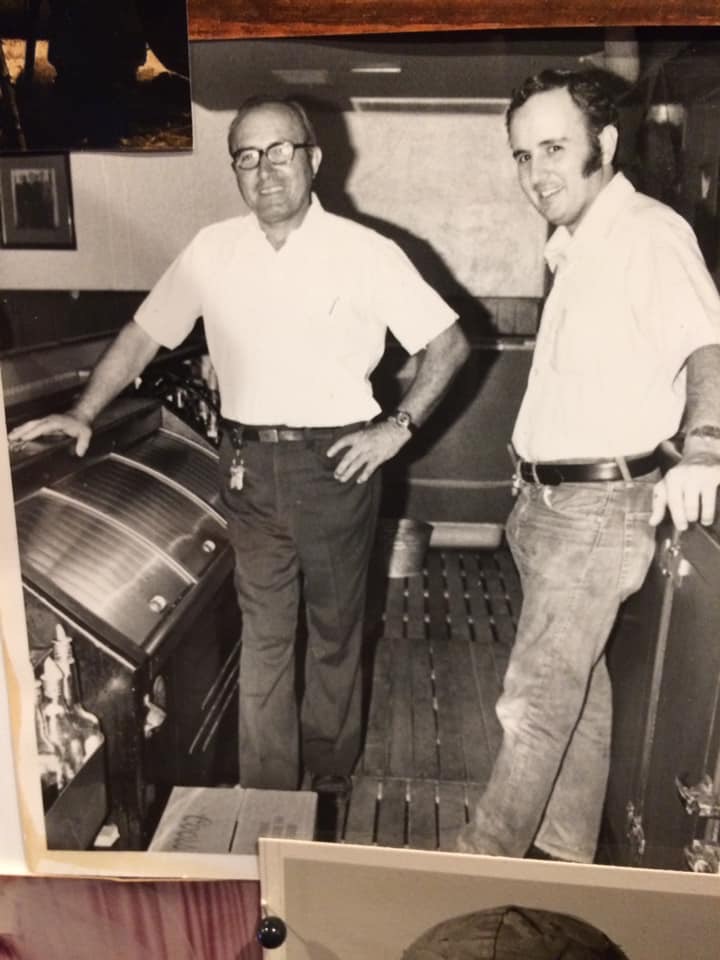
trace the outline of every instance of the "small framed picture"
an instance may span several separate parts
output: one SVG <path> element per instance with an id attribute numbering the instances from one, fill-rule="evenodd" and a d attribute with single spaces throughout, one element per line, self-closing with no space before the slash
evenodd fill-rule
<path id="1" fill-rule="evenodd" d="M 76 245 L 73 216 L 70 168 L 68 154 L 55 155 L 12 155 L 0 157 L 0 209 L 2 248 L 74 249 Z"/>

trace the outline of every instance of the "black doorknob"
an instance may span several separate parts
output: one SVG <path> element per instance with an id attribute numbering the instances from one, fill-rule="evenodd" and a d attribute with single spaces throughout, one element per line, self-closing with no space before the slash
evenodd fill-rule
<path id="1" fill-rule="evenodd" d="M 275 916 L 266 916 L 262 920 L 258 927 L 257 938 L 260 944 L 267 949 L 273 949 L 282 945 L 285 941 L 287 933 L 287 929 L 283 920 Z"/>

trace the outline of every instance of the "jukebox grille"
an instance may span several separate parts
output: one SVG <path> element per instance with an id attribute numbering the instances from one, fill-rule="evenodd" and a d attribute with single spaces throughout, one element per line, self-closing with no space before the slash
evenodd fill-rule
<path id="1" fill-rule="evenodd" d="M 23 575 L 31 582 L 53 594 L 59 591 L 130 638 L 136 645 L 143 646 L 159 622 L 158 612 L 150 607 L 150 600 L 159 596 L 166 599 L 164 609 L 174 605 L 193 583 L 192 579 L 150 544 L 113 522 L 79 504 L 45 489 L 18 504 L 16 510 L 19 545 Z"/>
<path id="2" fill-rule="evenodd" d="M 161 429 L 123 453 L 126 458 L 133 459 L 161 473 L 171 477 L 181 485 L 186 487 L 208 504 L 217 509 L 220 502 L 218 478 L 218 455 L 194 443 Z"/>
<path id="3" fill-rule="evenodd" d="M 211 561 L 213 555 L 203 550 L 203 542 L 210 539 L 215 543 L 224 531 L 220 522 L 210 515 L 207 508 L 170 483 L 126 462 L 111 457 L 90 465 L 80 473 L 61 481 L 55 489 L 113 518 L 122 525 L 141 533 L 143 537 L 186 569 L 195 577 L 199 577 Z"/>

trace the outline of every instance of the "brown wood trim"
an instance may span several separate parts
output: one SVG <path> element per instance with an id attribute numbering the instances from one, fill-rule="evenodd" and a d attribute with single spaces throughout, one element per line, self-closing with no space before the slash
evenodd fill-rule
<path id="1" fill-rule="evenodd" d="M 600 5 L 597 0 L 351 0 L 206 0 L 189 0 L 189 32 L 192 40 L 272 36 L 288 36 L 506 28 L 636 26 L 705 26 L 720 25 L 720 6 L 716 0 L 617 0 Z"/>

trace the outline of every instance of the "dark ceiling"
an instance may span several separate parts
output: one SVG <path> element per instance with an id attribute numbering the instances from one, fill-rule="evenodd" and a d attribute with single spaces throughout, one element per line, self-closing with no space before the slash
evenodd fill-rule
<path id="1" fill-rule="evenodd" d="M 575 30 L 512 31 L 429 34 L 401 34 L 360 38 L 212 41 L 193 43 L 193 62 L 203 75 L 203 83 L 195 85 L 195 99 L 213 109 L 230 109 L 251 90 L 295 95 L 346 107 L 356 97 L 441 98 L 505 98 L 525 77 L 547 67 L 576 68 L 583 65 L 585 57 L 603 52 L 604 35 L 601 30 Z M 685 99 L 708 95 L 720 86 L 720 31 L 695 28 L 676 29 L 640 29 L 636 31 L 640 57 L 640 81 L 635 92 L 644 100 L 653 89 L 660 99 Z M 207 63 L 213 62 L 213 76 L 208 76 Z"/>

